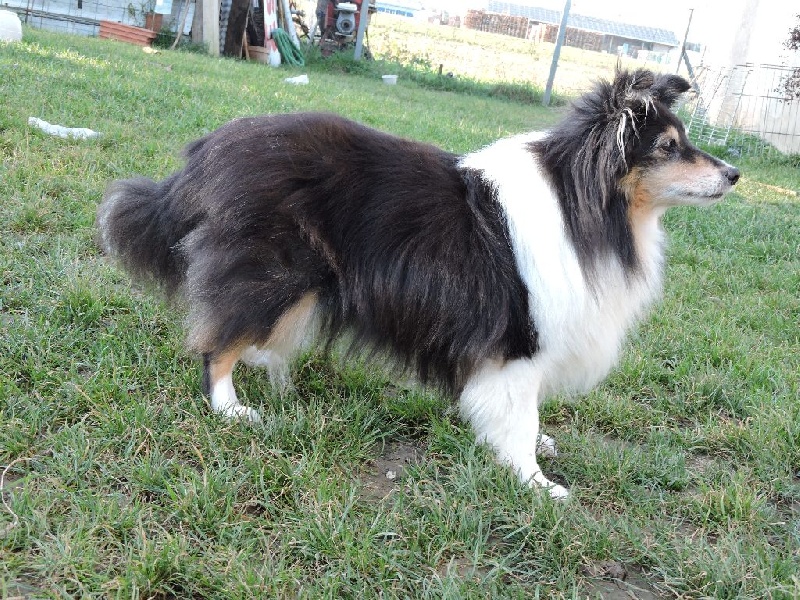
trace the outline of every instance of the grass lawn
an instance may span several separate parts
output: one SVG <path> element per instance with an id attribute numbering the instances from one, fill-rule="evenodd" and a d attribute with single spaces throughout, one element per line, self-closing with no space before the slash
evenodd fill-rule
<path id="1" fill-rule="evenodd" d="M 534 43 L 528 40 L 462 28 L 422 25 L 416 21 L 378 12 L 372 18 L 368 32 L 370 48 L 378 58 L 389 57 L 402 63 L 426 67 L 437 71 L 441 64 L 442 72 L 478 80 L 509 83 L 539 82 L 542 89 L 547 80 L 551 66 L 554 45 L 550 43 Z M 618 60 L 625 66 L 642 66 L 641 62 L 607 53 L 589 52 L 565 45 L 561 51 L 554 89 L 556 93 L 576 95 L 585 91 L 588 82 L 598 78 L 612 76 Z M 660 65 L 651 62 L 651 68 L 662 69 Z"/>
<path id="2" fill-rule="evenodd" d="M 603 385 L 582 399 L 555 398 L 542 408 L 544 429 L 558 440 L 561 455 L 544 463 L 544 470 L 573 491 L 565 503 L 521 486 L 510 471 L 497 466 L 443 399 L 391 380 L 377 368 L 307 355 L 294 366 L 295 388 L 282 397 L 271 390 L 264 372 L 242 368 L 238 377 L 243 400 L 261 408 L 261 426 L 226 421 L 213 414 L 200 391 L 200 364 L 182 349 L 181 312 L 138 288 L 101 257 L 93 241 L 94 210 L 108 181 L 137 174 L 160 178 L 179 167 L 183 144 L 239 115 L 307 109 L 336 111 L 382 129 L 466 152 L 498 137 L 551 124 L 561 111 L 486 97 L 426 90 L 404 80 L 385 87 L 376 76 L 337 74 L 315 66 L 308 86 L 288 86 L 282 79 L 300 72 L 179 52 L 144 53 L 134 46 L 27 30 L 22 44 L 0 46 L 0 256 L 0 460 L 3 488 L 0 509 L 0 597 L 7 598 L 628 598 L 795 598 L 800 596 L 800 171 L 795 161 L 740 161 L 744 180 L 724 203 L 709 209 L 675 209 L 665 221 L 671 237 L 665 299 L 632 338 L 621 364 Z M 28 127 L 30 117 L 103 132 L 99 140 L 62 140 Z"/>

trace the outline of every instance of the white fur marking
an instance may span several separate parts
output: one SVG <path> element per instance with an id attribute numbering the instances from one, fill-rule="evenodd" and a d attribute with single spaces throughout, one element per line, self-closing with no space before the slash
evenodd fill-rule
<path id="1" fill-rule="evenodd" d="M 214 411 L 230 419 L 243 419 L 255 423 L 261 423 L 261 417 L 257 411 L 241 404 L 238 399 L 232 381 L 232 374 L 229 374 L 220 378 L 213 386 L 211 393 L 211 404 Z"/>
<path id="2" fill-rule="evenodd" d="M 635 118 L 632 108 L 626 107 L 621 114 L 616 136 L 617 145 L 623 160 L 625 160 L 625 154 L 624 133 L 628 126 L 628 119 L 632 127 L 635 135 L 637 133 L 635 122 Z"/>
<path id="3" fill-rule="evenodd" d="M 272 384 L 282 390 L 286 388 L 289 383 L 289 365 L 292 359 L 304 349 L 311 345 L 319 330 L 319 322 L 317 306 L 318 301 L 316 293 L 309 293 L 290 309 L 278 320 L 268 341 L 263 347 L 250 346 L 245 349 L 240 358 L 249 366 L 266 368 Z"/>
<path id="4" fill-rule="evenodd" d="M 614 256 L 596 265 L 597 283 L 592 289 L 586 281 L 575 251 L 568 237 L 559 202 L 529 144 L 544 135 L 534 133 L 504 139 L 463 158 L 461 166 L 478 170 L 496 189 L 499 202 L 505 211 L 518 270 L 530 293 L 529 302 L 532 320 L 538 333 L 539 351 L 531 360 L 511 362 L 504 366 L 498 363 L 488 363 L 474 375 L 465 388 L 460 401 L 462 414 L 473 424 L 480 439 L 496 447 L 499 459 L 514 464 L 521 479 L 546 487 L 554 498 L 565 498 L 568 490 L 551 482 L 542 474 L 535 457 L 539 430 L 538 401 L 552 394 L 586 392 L 604 378 L 616 363 L 627 331 L 641 316 L 660 291 L 663 256 L 663 236 L 656 211 L 639 221 L 637 243 L 642 269 L 639 275 L 629 274 Z M 542 454 L 556 450 L 550 438 L 542 438 Z"/>
<path id="5" fill-rule="evenodd" d="M 97 214 L 97 227 L 100 233 L 100 244 L 103 251 L 109 255 L 114 253 L 111 243 L 113 241 L 109 238 L 108 227 L 108 218 L 118 200 L 123 195 L 118 191 L 107 195 L 99 207 Z"/>
<path id="6" fill-rule="evenodd" d="M 464 158 L 461 165 L 479 170 L 497 188 L 498 200 L 506 214 L 518 270 L 530 293 L 530 311 L 537 331 L 540 349 L 534 359 L 543 397 L 562 392 L 571 393 L 588 391 L 604 378 L 616 363 L 626 332 L 641 316 L 660 291 L 663 256 L 663 235 L 658 224 L 658 214 L 653 214 L 643 227 L 647 234 L 637 239 L 643 273 L 638 276 L 627 275 L 618 260 L 612 257 L 597 266 L 597 285 L 591 290 L 585 279 L 576 254 L 567 234 L 558 200 L 536 158 L 526 146 L 539 138 L 543 134 L 526 134 L 502 140 Z"/>
<path id="7" fill-rule="evenodd" d="M 278 356 L 271 350 L 262 350 L 255 346 L 251 345 L 245 349 L 241 356 L 241 360 L 251 367 L 268 367 L 278 360 Z"/>
<path id="8" fill-rule="evenodd" d="M 472 424 L 479 442 L 486 443 L 493 447 L 500 462 L 513 466 L 521 481 L 547 489 L 553 498 L 565 498 L 568 494 L 566 488 L 554 483 L 545 477 L 538 464 L 536 456 L 539 435 L 538 394 L 540 378 L 533 361 L 525 359 L 507 362 L 487 361 L 467 383 L 459 399 L 459 406 L 462 416 Z"/>
<path id="9" fill-rule="evenodd" d="M 540 432 L 536 450 L 537 455 L 547 458 L 556 458 L 558 454 L 555 439 L 545 434 Z"/>
<path id="10" fill-rule="evenodd" d="M 255 346 L 250 346 L 245 349 L 241 356 L 241 360 L 247 365 L 251 367 L 262 368 L 266 369 L 271 383 L 274 387 L 282 392 L 290 385 L 289 372 L 289 361 L 294 353 L 291 353 L 288 357 L 275 350 L 259 348 Z"/>

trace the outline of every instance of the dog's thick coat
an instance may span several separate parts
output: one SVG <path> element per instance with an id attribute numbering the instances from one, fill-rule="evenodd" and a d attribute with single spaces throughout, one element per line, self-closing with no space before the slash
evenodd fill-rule
<path id="1" fill-rule="evenodd" d="M 576 102 L 564 122 L 550 131 L 511 137 L 464 156 L 386 134 L 330 114 L 284 114 L 235 120 L 188 146 L 186 167 L 160 183 L 141 178 L 112 183 L 98 211 L 99 244 L 133 275 L 155 282 L 188 304 L 188 346 L 205 356 L 204 386 L 216 411 L 257 420 L 259 413 L 239 403 L 232 382 L 233 367 L 241 359 L 278 369 L 307 342 L 331 343 L 346 333 L 352 347 L 389 356 L 425 383 L 433 383 L 458 399 L 461 413 L 522 479 L 547 486 L 554 497 L 567 491 L 543 477 L 536 459 L 537 439 L 552 451 L 552 440 L 539 433 L 538 402 L 550 393 L 585 391 L 602 379 L 616 362 L 625 334 L 657 296 L 661 286 L 664 238 L 659 220 L 665 209 L 676 204 L 708 204 L 721 198 L 739 178 L 737 169 L 693 147 L 669 106 L 689 87 L 684 79 L 641 71 L 620 73 Z"/>

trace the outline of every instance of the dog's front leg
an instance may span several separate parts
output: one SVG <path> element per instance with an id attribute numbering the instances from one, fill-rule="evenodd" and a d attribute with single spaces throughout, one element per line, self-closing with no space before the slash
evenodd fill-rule
<path id="1" fill-rule="evenodd" d="M 553 439 L 539 433 L 538 394 L 542 376 L 531 359 L 519 359 L 509 361 L 494 360 L 488 361 L 478 368 L 468 381 L 460 397 L 459 405 L 462 416 L 470 422 L 474 428 L 479 442 L 485 442 L 493 447 L 500 461 L 513 467 L 522 481 L 546 488 L 554 499 L 568 497 L 567 489 L 547 479 L 542 472 L 536 458 L 537 450 L 543 455 L 555 456 L 555 444 Z"/>

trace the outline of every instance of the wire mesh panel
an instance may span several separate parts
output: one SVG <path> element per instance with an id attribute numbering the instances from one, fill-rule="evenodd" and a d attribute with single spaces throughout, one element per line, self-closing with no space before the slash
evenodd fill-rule
<path id="1" fill-rule="evenodd" d="M 30 26 L 49 30 L 82 35 L 97 35 L 100 20 L 117 21 L 133 25 L 143 25 L 147 5 L 135 2 L 128 2 L 109 0 L 4 0 L 3 7 L 17 12 L 22 22 Z"/>
<path id="2" fill-rule="evenodd" d="M 156 0 L 0 0 L 0 7 L 16 12 L 23 23 L 29 26 L 58 32 L 82 35 L 98 35 L 101 21 L 108 21 L 148 28 L 158 32 L 162 29 L 162 25 L 174 31 L 180 22 L 181 10 L 185 10 L 187 6 L 183 0 L 176 0 L 160 2 Z M 189 16 L 190 22 L 193 12 L 193 4 L 189 3 Z"/>
<path id="3" fill-rule="evenodd" d="M 745 64 L 731 68 L 714 70 L 706 68 L 698 69 L 696 82 L 701 92 L 684 107 L 690 136 L 697 141 L 711 145 L 725 146 L 731 151 L 749 155 L 760 155 L 772 153 L 800 154 L 800 99 L 792 98 L 786 90 L 786 82 L 795 75 L 797 69 L 773 65 L 759 65 Z"/>

